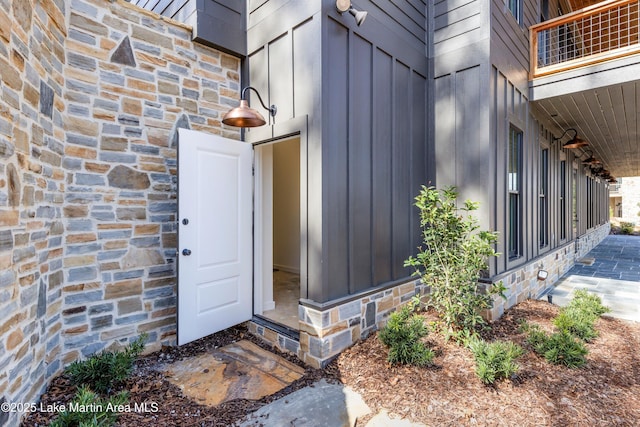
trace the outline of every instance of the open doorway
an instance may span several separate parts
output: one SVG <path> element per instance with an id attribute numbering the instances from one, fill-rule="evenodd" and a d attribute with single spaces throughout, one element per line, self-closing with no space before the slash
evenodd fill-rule
<path id="1" fill-rule="evenodd" d="M 298 305 L 300 297 L 300 137 L 295 137 L 256 146 L 255 151 L 255 177 L 256 271 L 254 313 L 268 320 L 295 330 L 299 329 Z"/>

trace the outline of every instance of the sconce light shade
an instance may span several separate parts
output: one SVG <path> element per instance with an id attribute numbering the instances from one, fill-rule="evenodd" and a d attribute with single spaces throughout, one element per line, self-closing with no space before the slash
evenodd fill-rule
<path id="1" fill-rule="evenodd" d="M 234 108 L 226 113 L 223 118 L 222 122 L 227 125 L 237 127 L 257 127 L 262 126 L 267 123 L 263 116 L 256 110 L 250 107 L 247 100 L 241 99 L 239 107 Z"/>
<path id="2" fill-rule="evenodd" d="M 348 11 L 355 19 L 357 26 L 361 26 L 365 19 L 367 15 L 367 11 L 359 11 L 355 9 L 352 5 L 350 0 L 336 0 L 336 10 L 341 14 Z"/>
<path id="3" fill-rule="evenodd" d="M 581 164 L 595 165 L 599 164 L 602 162 L 594 157 L 593 156 L 593 152 L 589 151 L 587 151 L 585 152 L 589 154 L 589 157 L 581 162 L 583 163 Z"/>
<path id="4" fill-rule="evenodd" d="M 361 26 L 363 22 L 364 22 L 367 15 L 367 11 L 359 11 L 355 9 L 352 7 L 350 7 L 349 12 L 352 16 L 354 16 L 357 26 Z"/>
<path id="5" fill-rule="evenodd" d="M 253 90 L 256 94 L 263 108 L 269 111 L 270 115 L 275 118 L 277 111 L 275 104 L 268 107 L 265 105 L 256 89 L 250 86 L 247 86 L 242 90 L 240 104 L 238 107 L 232 109 L 225 114 L 222 120 L 223 124 L 236 127 L 256 127 L 263 126 L 266 122 L 265 118 L 256 110 L 250 107 L 245 97 L 247 90 Z"/>
<path id="6" fill-rule="evenodd" d="M 589 145 L 585 140 L 578 138 L 578 134 L 576 128 L 569 128 L 558 138 L 554 140 L 560 140 L 570 131 L 574 131 L 574 137 L 569 141 L 562 145 L 562 149 L 572 149 L 584 147 Z"/>

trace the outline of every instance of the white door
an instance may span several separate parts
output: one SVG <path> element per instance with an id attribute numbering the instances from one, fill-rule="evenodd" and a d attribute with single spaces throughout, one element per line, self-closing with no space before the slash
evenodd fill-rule
<path id="1" fill-rule="evenodd" d="M 178 269 L 178 344 L 181 345 L 250 319 L 252 315 L 252 206 L 251 145 L 246 143 L 186 129 L 179 129 L 178 158 L 178 206 L 179 210 L 178 231 L 179 252 Z"/>

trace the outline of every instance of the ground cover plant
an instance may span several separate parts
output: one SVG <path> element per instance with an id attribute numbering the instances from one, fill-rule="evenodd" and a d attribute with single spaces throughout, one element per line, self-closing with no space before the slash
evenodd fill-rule
<path id="1" fill-rule="evenodd" d="M 383 344 L 389 347 L 388 361 L 393 364 L 409 364 L 421 366 L 428 366 L 432 364 L 435 353 L 425 343 L 422 339 L 429 333 L 423 317 L 415 313 L 415 303 L 409 303 L 390 315 L 388 322 L 378 335 Z"/>
<path id="2" fill-rule="evenodd" d="M 125 389 L 115 393 L 130 376 L 134 367 L 134 362 L 144 349 L 147 335 L 143 333 L 139 338 L 127 345 L 124 349 L 117 351 L 104 351 L 97 353 L 82 361 L 74 361 L 65 370 L 65 374 L 70 378 L 69 384 L 78 389 L 65 409 L 51 422 L 50 427 L 109 427 L 115 424 L 119 416 L 119 409 L 128 402 L 129 394 Z"/>
<path id="3" fill-rule="evenodd" d="M 527 342 L 533 349 L 537 353 L 551 363 L 564 365 L 571 368 L 582 367 L 586 362 L 586 357 L 588 350 L 585 344 L 598 336 L 595 326 L 596 320 L 603 314 L 610 310 L 601 303 L 600 297 L 583 290 L 577 290 L 571 302 L 565 307 L 560 309 L 558 315 L 552 320 L 558 331 L 551 334 L 544 332 L 538 325 L 523 322 L 522 329 L 527 335 Z"/>
<path id="4" fill-rule="evenodd" d="M 439 190 L 433 187 L 423 186 L 421 192 L 415 199 L 415 206 L 419 208 L 423 243 L 416 256 L 412 256 L 405 261 L 405 266 L 413 267 L 415 271 L 430 288 L 426 303 L 435 309 L 444 325 L 444 334 L 461 342 L 476 334 L 477 330 L 486 324 L 480 312 L 491 307 L 493 295 L 503 294 L 504 288 L 501 283 L 491 286 L 487 289 L 482 288 L 478 281 L 481 275 L 487 268 L 487 260 L 498 255 L 494 248 L 497 241 L 497 233 L 481 230 L 473 212 L 478 209 L 479 204 L 468 200 L 459 208 L 458 195 L 454 187 Z"/>
<path id="5" fill-rule="evenodd" d="M 494 384 L 497 380 L 511 378 L 518 372 L 519 367 L 515 360 L 524 354 L 524 350 L 520 346 L 509 341 L 500 341 L 488 342 L 484 340 L 476 338 L 472 338 L 469 342 L 469 348 L 474 356 L 476 366 L 475 371 L 477 375 L 483 383 L 490 385 Z"/>
<path id="6" fill-rule="evenodd" d="M 80 386 L 84 385 L 101 394 L 109 393 L 113 388 L 117 386 L 130 375 L 133 368 L 133 364 L 137 356 L 139 356 L 144 349 L 144 342 L 146 336 L 142 335 L 121 351 L 105 351 L 95 354 L 83 361 L 74 361 L 67 367 L 66 371 L 70 377 L 73 384 Z"/>

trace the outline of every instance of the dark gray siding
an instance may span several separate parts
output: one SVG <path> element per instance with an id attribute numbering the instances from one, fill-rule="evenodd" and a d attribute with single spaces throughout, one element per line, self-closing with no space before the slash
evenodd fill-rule
<path id="1" fill-rule="evenodd" d="M 307 229 L 303 231 L 308 259 L 306 275 L 307 293 L 301 297 L 309 303 L 321 304 L 407 279 L 412 272 L 403 268 L 403 262 L 417 248 L 419 236 L 417 212 L 411 204 L 420 187 L 429 181 L 428 161 L 433 157 L 431 148 L 427 144 L 428 114 L 427 110 L 426 5 L 420 0 L 358 2 L 355 6 L 369 12 L 365 24 L 357 28 L 352 16 L 337 14 L 334 1 L 304 1 L 271 0 L 249 2 L 248 41 L 250 83 L 260 91 L 266 102 L 278 104 L 277 124 L 304 116 L 308 116 L 308 138 L 306 150 L 306 193 Z"/>
<path id="2" fill-rule="evenodd" d="M 210 45 L 230 53 L 240 56 L 245 56 L 247 52 L 246 17 L 246 1 L 230 0 L 196 0 L 197 4 L 197 15 L 196 22 L 193 26 L 193 39 L 204 44 Z"/>
<path id="3" fill-rule="evenodd" d="M 193 40 L 219 49 L 238 56 L 246 56 L 246 1 L 234 0 L 129 0 L 132 4 L 189 25 L 193 28 Z"/>
<path id="4" fill-rule="evenodd" d="M 295 130 L 302 132 L 307 136 L 301 139 L 301 239 L 301 298 L 317 300 L 317 296 L 322 294 L 322 238 L 323 228 L 322 207 L 323 203 L 322 190 L 322 144 L 321 37 L 320 3 L 311 1 L 305 2 L 272 0 L 249 2 L 248 48 L 248 59 L 245 64 L 248 68 L 249 83 L 259 91 L 265 103 L 277 105 L 276 125 L 271 129 L 260 128 L 245 132 L 245 139 L 252 142 L 284 136 Z M 253 93 L 249 92 L 251 103 L 255 108 L 261 109 Z"/>
<path id="5" fill-rule="evenodd" d="M 436 56 L 462 48 L 466 47 L 486 37 L 488 20 L 483 10 L 485 2 L 480 0 L 436 0 L 431 7 L 432 25 L 432 42 L 430 56 Z"/>
<path id="6" fill-rule="evenodd" d="M 340 16 L 330 9 L 324 32 L 323 59 L 323 114 L 325 118 L 323 130 L 323 263 L 323 291 L 319 302 L 329 301 L 407 279 L 412 272 L 403 267 L 404 260 L 415 251 L 420 237 L 417 211 L 411 204 L 421 185 L 433 179 L 427 165 L 433 157 L 433 148 L 427 144 L 427 63 L 423 39 L 418 42 L 406 42 L 416 37 L 409 29 L 415 22 L 404 22 L 402 7 L 396 7 L 394 18 L 406 24 L 392 28 L 406 28 L 403 37 L 386 26 L 388 18 L 378 16 L 376 6 L 384 2 L 362 2 L 361 7 L 370 13 L 364 25 L 358 29 L 350 16 Z M 409 2 L 396 2 L 405 7 L 415 7 Z"/>

